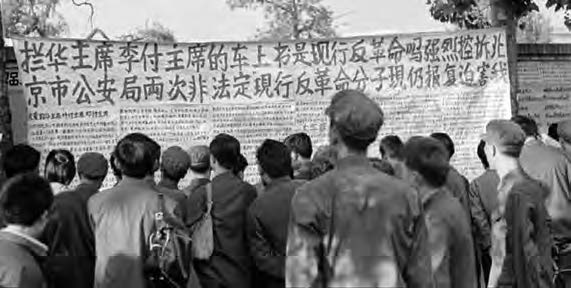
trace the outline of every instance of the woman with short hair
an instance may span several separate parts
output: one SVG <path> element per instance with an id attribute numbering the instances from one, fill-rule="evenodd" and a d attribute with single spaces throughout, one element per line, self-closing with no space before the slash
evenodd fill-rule
<path id="1" fill-rule="evenodd" d="M 47 157 L 44 172 L 45 178 L 49 183 L 55 195 L 68 190 L 70 185 L 74 178 L 76 173 L 76 168 L 74 156 L 70 151 L 62 149 L 51 150 Z"/>

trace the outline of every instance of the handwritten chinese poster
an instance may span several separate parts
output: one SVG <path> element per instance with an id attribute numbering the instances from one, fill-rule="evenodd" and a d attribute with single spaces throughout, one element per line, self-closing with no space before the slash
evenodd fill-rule
<path id="1" fill-rule="evenodd" d="M 377 36 L 341 39 L 270 43 L 205 43 L 162 45 L 147 43 L 105 42 L 77 40 L 53 40 L 19 39 L 14 42 L 27 108 L 28 142 L 46 154 L 52 148 L 69 148 L 77 157 L 87 151 L 97 151 L 108 155 L 121 137 L 132 132 L 146 133 L 166 148 L 174 144 L 186 148 L 195 144 L 207 144 L 216 134 L 226 132 L 241 140 L 243 152 L 251 164 L 255 163 L 255 150 L 266 137 L 281 140 L 291 133 L 305 131 L 312 137 L 315 146 L 327 144 L 328 123 L 323 111 L 336 91 L 350 88 L 364 91 L 381 106 L 387 117 L 379 137 L 395 133 L 405 139 L 414 135 L 426 135 L 432 132 L 447 131 L 458 146 L 453 165 L 471 178 L 479 172 L 480 166 L 475 153 L 480 134 L 490 119 L 510 117 L 510 104 L 505 35 L 503 30 L 480 30 L 455 33 Z M 253 164 L 247 171 L 247 179 L 255 182 L 256 170 Z M 378 143 L 371 146 L 371 155 L 378 155 Z"/>

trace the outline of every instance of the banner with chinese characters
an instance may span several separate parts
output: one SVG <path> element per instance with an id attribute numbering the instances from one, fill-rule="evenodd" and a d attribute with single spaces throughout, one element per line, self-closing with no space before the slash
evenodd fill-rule
<path id="1" fill-rule="evenodd" d="M 287 42 L 215 43 L 176 44 L 162 45 L 147 43 L 105 42 L 78 40 L 15 39 L 14 44 L 27 104 L 28 142 L 45 153 L 54 148 L 67 148 L 78 156 L 87 151 L 99 151 L 108 155 L 120 137 L 132 132 L 143 132 L 157 140 L 165 149 L 172 144 L 186 148 L 194 144 L 207 144 L 214 135 L 223 132 L 234 135 L 241 141 L 243 152 L 251 164 L 255 162 L 255 149 L 266 138 L 281 139 L 292 133 L 305 131 L 312 137 L 315 146 L 326 145 L 328 124 L 323 112 L 336 90 L 355 89 L 364 91 L 381 106 L 386 115 L 386 122 L 379 135 L 398 134 L 404 139 L 414 135 L 426 135 L 432 132 L 447 131 L 458 146 L 453 165 L 471 178 L 479 172 L 480 164 L 475 153 L 479 135 L 490 119 L 510 117 L 510 103 L 505 35 L 503 30 L 479 30 L 453 33 L 376 36 L 326 40 L 308 40 Z M 256 181 L 256 168 L 250 165 L 246 173 L 248 181 Z M 378 142 L 371 146 L 371 156 L 378 155 Z"/>

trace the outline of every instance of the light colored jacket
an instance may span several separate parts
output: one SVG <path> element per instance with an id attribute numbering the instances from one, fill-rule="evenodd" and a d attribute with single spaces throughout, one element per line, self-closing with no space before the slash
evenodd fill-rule
<path id="1" fill-rule="evenodd" d="M 0 287 L 11 288 L 44 288 L 48 286 L 45 279 L 38 259 L 46 256 L 47 252 L 47 247 L 37 241 L 9 232 L 5 228 L 0 233 Z"/>
<path id="2" fill-rule="evenodd" d="M 155 214 L 158 210 L 158 193 L 149 181 L 130 178 L 124 178 L 118 185 L 113 188 L 98 193 L 91 197 L 88 204 L 89 213 L 94 229 L 96 248 L 96 260 L 94 288 L 126 288 L 131 287 L 136 288 L 145 287 L 143 273 L 144 262 L 147 256 L 149 235 L 153 232 Z M 172 199 L 164 197 L 165 208 L 173 215 L 177 203 Z"/>

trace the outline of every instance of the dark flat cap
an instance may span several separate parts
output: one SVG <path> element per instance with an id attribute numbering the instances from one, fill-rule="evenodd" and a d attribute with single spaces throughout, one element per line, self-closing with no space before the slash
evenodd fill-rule
<path id="1" fill-rule="evenodd" d="M 107 160 L 102 154 L 93 152 L 83 153 L 79 159 L 77 163 L 77 170 L 78 174 L 90 178 L 101 178 L 106 176 L 108 172 L 109 165 Z"/>
<path id="2" fill-rule="evenodd" d="M 350 137 L 361 140 L 372 140 L 376 139 L 379 130 L 383 124 L 384 119 L 382 110 L 376 103 L 362 92 L 355 90 L 343 90 L 333 96 L 330 106 L 326 109 L 326 113 L 332 121 L 332 123 L 343 136 Z"/>
<path id="3" fill-rule="evenodd" d="M 188 153 L 190 157 L 190 167 L 194 169 L 204 169 L 209 167 L 210 165 L 210 151 L 208 146 L 204 145 L 196 145 L 198 146 L 193 146 L 189 148 Z"/>

